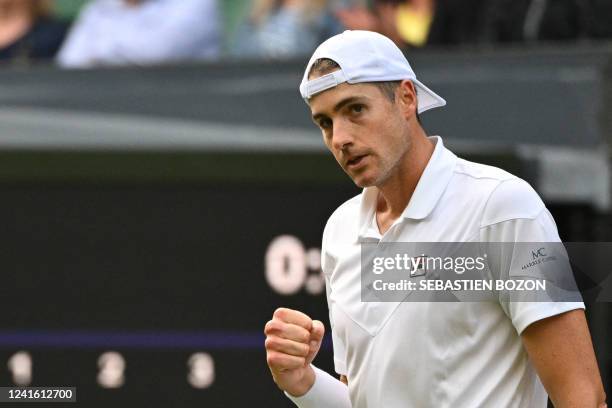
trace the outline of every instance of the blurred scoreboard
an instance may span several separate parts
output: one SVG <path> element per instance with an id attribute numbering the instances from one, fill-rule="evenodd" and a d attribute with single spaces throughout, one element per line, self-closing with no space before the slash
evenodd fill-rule
<path id="1" fill-rule="evenodd" d="M 122 180 L 95 179 L 85 181 L 72 178 L 5 182 L 0 187 L 0 211 L 3 228 L 1 258 L 4 279 L 0 291 L 4 312 L 0 316 L 0 385 L 76 386 L 78 404 L 85 406 L 170 406 L 193 407 L 292 406 L 273 383 L 265 361 L 263 328 L 277 306 L 293 307 L 325 322 L 329 330 L 324 285 L 320 269 L 320 239 L 326 220 L 338 205 L 358 192 L 347 179 L 340 184 L 308 181 L 242 181 L 228 176 L 228 181 L 158 181 L 129 178 Z M 316 364 L 332 372 L 331 345 L 327 338 Z"/>

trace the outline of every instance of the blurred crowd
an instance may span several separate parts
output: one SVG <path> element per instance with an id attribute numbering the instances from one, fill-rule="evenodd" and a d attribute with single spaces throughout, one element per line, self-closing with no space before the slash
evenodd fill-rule
<path id="1" fill-rule="evenodd" d="M 612 38 L 612 0 L 0 0 L 0 64 L 29 64 L 39 61 L 51 62 L 65 68 L 80 68 L 121 65 L 145 65 L 230 58 L 273 59 L 307 56 L 322 40 L 346 29 L 365 29 L 382 32 L 403 48 L 470 44 L 496 44 L 502 42 L 573 41 Z"/>

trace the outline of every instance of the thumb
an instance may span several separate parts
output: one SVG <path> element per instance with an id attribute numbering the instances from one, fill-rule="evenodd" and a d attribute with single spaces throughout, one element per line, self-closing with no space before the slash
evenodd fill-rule
<path id="1" fill-rule="evenodd" d="M 313 320 L 311 332 L 310 343 L 310 349 L 308 354 L 305 359 L 307 365 L 313 361 L 317 354 L 321 346 L 321 345 L 325 330 L 324 326 L 322 322 L 317 320 Z"/>

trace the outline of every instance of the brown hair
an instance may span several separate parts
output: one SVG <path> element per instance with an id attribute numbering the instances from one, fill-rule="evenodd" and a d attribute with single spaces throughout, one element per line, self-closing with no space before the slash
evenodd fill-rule
<path id="1" fill-rule="evenodd" d="M 315 61 L 311 67 L 308 77 L 315 75 L 322 76 L 330 73 L 340 68 L 339 64 L 333 60 L 326 58 L 322 58 Z M 402 81 L 387 81 L 385 82 L 371 82 L 371 84 L 379 88 L 383 94 L 392 102 L 395 102 L 395 92 Z"/>
<path id="2" fill-rule="evenodd" d="M 310 79 L 313 75 L 322 76 L 328 74 L 340 68 L 339 64 L 333 60 L 328 58 L 320 58 L 315 61 L 311 67 L 308 76 Z M 401 83 L 401 81 L 386 81 L 382 82 L 369 82 L 369 84 L 376 86 L 383 94 L 388 99 L 393 103 L 395 103 L 395 94 L 397 89 Z M 418 123 L 422 124 L 417 109 L 416 115 Z"/>

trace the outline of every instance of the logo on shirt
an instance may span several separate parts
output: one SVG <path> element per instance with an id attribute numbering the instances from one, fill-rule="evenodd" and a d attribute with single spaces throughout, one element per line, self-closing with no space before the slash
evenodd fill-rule
<path id="1" fill-rule="evenodd" d="M 417 277 L 426 275 L 427 271 L 426 263 L 427 255 L 423 254 L 422 255 L 415 257 L 414 268 L 410 270 L 410 277 Z"/>
<path id="2" fill-rule="evenodd" d="M 544 263 L 557 260 L 556 256 L 548 256 L 547 252 L 545 247 L 541 247 L 534 250 L 531 250 L 531 254 L 532 260 L 526 264 L 521 267 L 522 271 Z"/>

